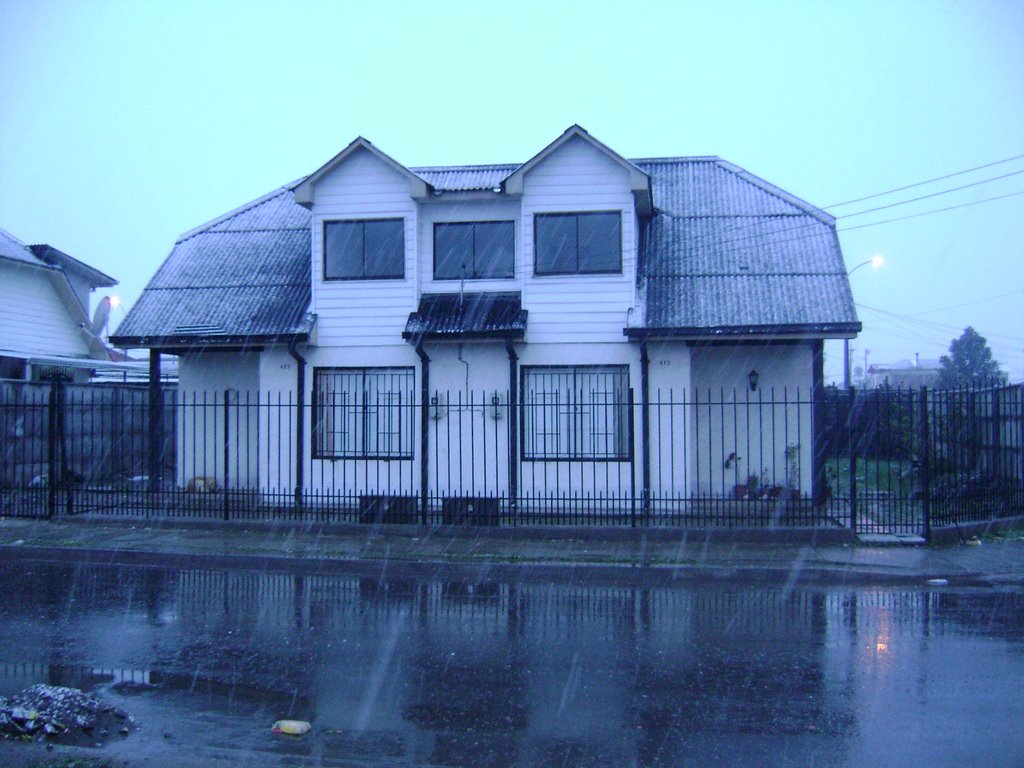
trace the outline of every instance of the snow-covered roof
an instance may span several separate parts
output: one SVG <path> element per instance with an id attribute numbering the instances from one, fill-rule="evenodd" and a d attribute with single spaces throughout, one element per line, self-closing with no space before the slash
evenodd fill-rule
<path id="1" fill-rule="evenodd" d="M 639 159 L 633 162 L 651 176 L 656 213 L 647 225 L 641 257 L 642 269 L 640 287 L 645 310 L 643 324 L 628 331 L 631 336 L 665 335 L 703 337 L 789 333 L 851 335 L 860 329 L 832 217 L 736 166 L 714 157 Z"/>
<path id="2" fill-rule="evenodd" d="M 243 344 L 308 336 L 312 323 L 307 314 L 311 292 L 310 263 L 311 213 L 293 201 L 291 189 L 286 186 L 182 236 L 110 340 L 118 346 L 175 347 L 209 344 Z"/>
<path id="3" fill-rule="evenodd" d="M 37 257 L 33 253 L 30 248 L 19 239 L 13 235 L 0 228 L 0 258 L 40 267 L 46 267 L 47 265 Z"/>
<path id="4" fill-rule="evenodd" d="M 495 165 L 446 166 L 418 167 L 409 169 L 436 190 L 449 192 L 494 190 L 500 188 L 505 178 L 520 166 L 516 164 L 497 164 Z"/>
<path id="5" fill-rule="evenodd" d="M 736 166 L 713 156 L 627 160 L 650 179 L 654 213 L 644 224 L 639 290 L 644 312 L 639 323 L 625 330 L 632 337 L 674 336 L 700 338 L 742 335 L 803 334 L 825 336 L 851 336 L 860 330 L 832 217 Z M 311 286 L 311 213 L 295 201 L 293 190 L 309 178 L 277 189 L 182 236 L 111 340 L 121 346 L 178 347 L 191 345 L 252 343 L 308 337 L 312 322 L 308 315 Z M 520 165 L 506 165 L 437 166 L 409 169 L 437 191 L 494 190 Z"/>

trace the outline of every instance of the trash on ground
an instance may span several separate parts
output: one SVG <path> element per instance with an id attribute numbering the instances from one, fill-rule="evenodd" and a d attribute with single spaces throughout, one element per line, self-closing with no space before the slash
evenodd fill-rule
<path id="1" fill-rule="evenodd" d="M 271 730 L 275 734 L 282 734 L 300 736 L 306 734 L 312 727 L 310 723 L 306 721 L 292 720 L 279 720 L 274 723 Z"/>
<path id="2" fill-rule="evenodd" d="M 97 745 L 96 737 L 105 735 L 115 729 L 125 737 L 134 726 L 134 719 L 121 710 L 103 703 L 95 697 L 75 688 L 36 684 L 9 698 L 0 697 L 0 734 L 3 738 L 27 741 L 40 740 L 53 741 L 64 744 Z"/>

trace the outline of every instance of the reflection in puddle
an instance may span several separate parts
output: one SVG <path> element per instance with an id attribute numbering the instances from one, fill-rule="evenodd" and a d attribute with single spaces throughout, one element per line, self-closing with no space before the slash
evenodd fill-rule
<path id="1" fill-rule="evenodd" d="M 860 765 L 869 761 L 953 764 L 958 757 L 989 755 L 1008 766 L 1024 754 L 1012 727 L 1024 714 L 1013 680 L 1021 680 L 1024 598 L 1017 593 L 866 590 L 789 590 L 731 586 L 644 588 L 485 580 L 382 578 L 21 563 L 0 565 L 0 695 L 40 681 L 100 691 L 137 716 L 143 727 L 135 755 L 171 760 L 176 751 L 202 759 L 233 754 L 311 756 L 322 763 L 392 760 L 442 765 L 552 765 L 803 764 Z M 315 730 L 304 740 L 271 739 L 268 726 L 279 718 L 310 720 Z M 963 695 L 963 674 L 987 697 L 975 707 Z"/>

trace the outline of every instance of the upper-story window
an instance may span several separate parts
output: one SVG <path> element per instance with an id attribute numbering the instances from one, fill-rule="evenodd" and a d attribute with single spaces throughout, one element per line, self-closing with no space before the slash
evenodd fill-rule
<path id="1" fill-rule="evenodd" d="M 405 264 L 404 219 L 389 219 L 330 221 L 324 222 L 324 278 L 345 280 L 400 279 L 404 277 Z"/>
<path id="2" fill-rule="evenodd" d="M 536 214 L 534 219 L 535 239 L 535 274 L 540 275 L 594 274 L 622 273 L 622 261 L 621 211 L 604 212 Z"/>
<path id="3" fill-rule="evenodd" d="M 510 278 L 514 277 L 514 221 L 489 221 L 483 222 L 434 223 L 434 280 L 463 279 Z"/>

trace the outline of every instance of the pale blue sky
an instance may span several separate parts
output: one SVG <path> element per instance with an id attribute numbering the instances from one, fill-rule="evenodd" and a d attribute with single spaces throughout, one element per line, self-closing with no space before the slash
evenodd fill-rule
<path id="1" fill-rule="evenodd" d="M 407 165 L 523 161 L 575 122 L 627 157 L 716 154 L 821 207 L 1024 154 L 1024 2 L 544 3 L 73 2 L 0 0 L 0 225 L 27 242 L 47 242 L 119 278 L 124 299 L 133 302 L 181 233 L 322 164 L 358 134 Z M 849 267 L 880 253 L 888 261 L 881 270 L 862 269 L 851 279 L 866 332 L 854 343 L 858 364 L 870 348 L 870 363 L 940 355 L 968 323 L 980 330 L 1016 381 L 1024 377 L 1024 235 L 1024 195 L 840 234 Z M 1024 191 L 1024 174 L 838 222 L 841 228 Z M 849 213 L 1023 170 L 1024 158 L 939 183 L 832 211 Z M 829 349 L 828 373 L 839 375 L 842 356 Z"/>

